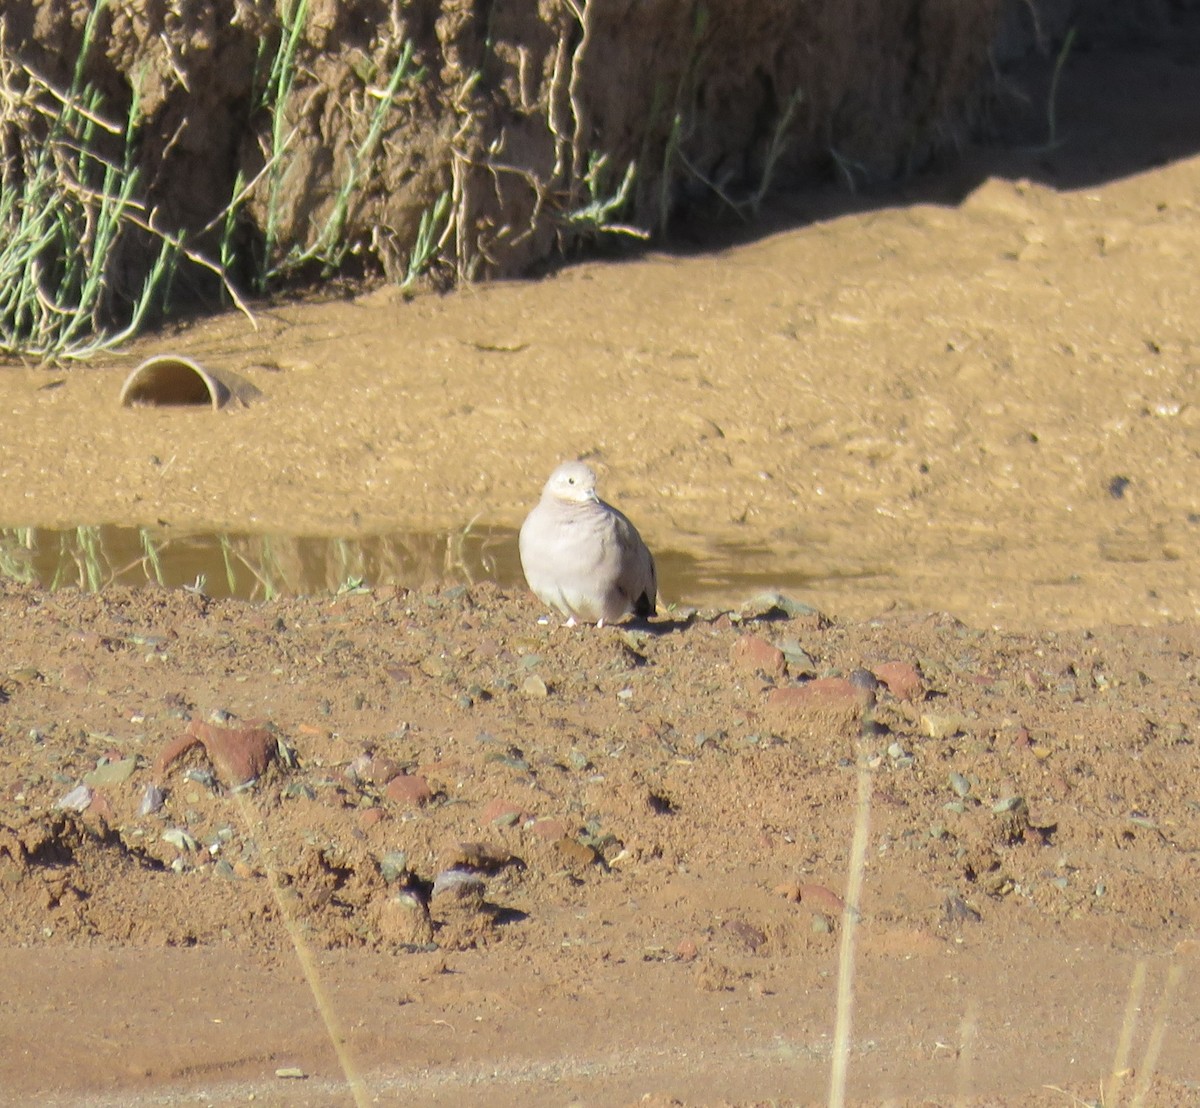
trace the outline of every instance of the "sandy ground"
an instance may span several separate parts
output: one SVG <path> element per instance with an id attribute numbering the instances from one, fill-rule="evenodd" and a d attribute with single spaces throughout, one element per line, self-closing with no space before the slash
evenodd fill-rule
<path id="1" fill-rule="evenodd" d="M 555 278 L 404 301 L 387 293 L 261 310 L 256 331 L 236 316 L 185 327 L 97 368 L 0 370 L 5 445 L 0 520 L 13 526 L 100 523 L 332 536 L 516 526 L 557 459 L 586 454 L 662 559 L 666 610 L 653 627 L 562 630 L 517 586 L 482 584 L 246 604 L 157 589 L 86 596 L 7 585 L 0 594 L 0 1039 L 0 1095 L 6 1103 L 555 1104 L 823 1102 L 832 1077 L 839 982 L 854 1004 L 846 1067 L 851 1101 L 1193 1104 L 1200 1084 L 1196 922 L 1200 419 L 1194 286 L 1200 255 L 1200 66 L 1180 55 L 1075 58 L 1060 96 L 1059 147 L 1032 130 L 1000 151 L 979 149 L 900 195 L 810 198 L 752 241 L 569 269 Z M 142 355 L 174 349 L 245 375 L 265 396 L 248 409 L 217 414 L 116 409 L 119 382 Z M 812 609 L 739 603 L 767 581 L 785 585 Z M 865 830 L 861 898 L 845 909 L 858 828 Z"/>

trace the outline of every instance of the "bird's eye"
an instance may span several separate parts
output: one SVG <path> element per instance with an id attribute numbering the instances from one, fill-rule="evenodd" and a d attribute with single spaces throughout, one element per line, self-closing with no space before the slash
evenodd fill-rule
<path id="1" fill-rule="evenodd" d="M 575 483 L 575 479 L 573 478 L 568 478 L 568 483 L 572 485 L 576 484 Z"/>

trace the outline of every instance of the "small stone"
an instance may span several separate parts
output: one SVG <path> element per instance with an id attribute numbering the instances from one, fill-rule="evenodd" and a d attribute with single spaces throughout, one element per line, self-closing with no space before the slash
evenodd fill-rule
<path id="1" fill-rule="evenodd" d="M 418 807 L 425 805 L 432 799 L 433 793 L 425 777 L 418 775 L 400 774 L 389 781 L 384 792 L 388 799 L 403 806 Z"/>
<path id="2" fill-rule="evenodd" d="M 568 762 L 572 769 L 579 771 L 587 770 L 592 764 L 587 755 L 577 749 L 572 748 L 568 755 Z"/>
<path id="3" fill-rule="evenodd" d="M 959 798 L 965 798 L 971 793 L 971 785 L 968 779 L 962 773 L 952 772 L 949 776 L 949 785 Z"/>
<path id="4" fill-rule="evenodd" d="M 59 799 L 55 804 L 56 808 L 70 811 L 83 812 L 90 806 L 93 800 L 93 791 L 87 784 L 80 784 Z"/>
<path id="5" fill-rule="evenodd" d="M 964 717 L 958 713 L 924 713 L 921 717 L 921 725 L 926 735 L 936 740 L 943 740 L 958 734 L 963 730 L 965 722 Z"/>
<path id="6" fill-rule="evenodd" d="M 698 954 L 698 947 L 696 942 L 692 939 L 683 939 L 677 946 L 675 951 L 676 957 L 682 961 L 689 962 L 695 959 Z"/>
<path id="7" fill-rule="evenodd" d="M 997 814 L 1002 814 L 1020 810 L 1026 808 L 1026 802 L 1024 798 L 1020 796 L 1009 796 L 999 800 L 993 804 L 992 811 Z"/>
<path id="8" fill-rule="evenodd" d="M 593 848 L 572 838 L 565 837 L 558 840 L 553 844 L 553 848 L 564 865 L 572 869 L 582 869 L 591 866 L 597 859 L 597 853 Z"/>
<path id="9" fill-rule="evenodd" d="M 139 816 L 146 816 L 156 813 L 162 808 L 165 801 L 165 792 L 154 784 L 148 784 L 143 794 L 139 807 Z"/>
<path id="10" fill-rule="evenodd" d="M 433 678 L 444 678 L 451 673 L 450 667 L 445 658 L 440 655 L 431 655 L 421 660 L 419 667 L 424 674 Z"/>
<path id="11" fill-rule="evenodd" d="M 805 603 L 796 600 L 782 593 L 770 591 L 762 593 L 747 601 L 742 605 L 738 613 L 741 619 L 746 620 L 777 618 L 784 615 L 789 618 L 808 617 L 822 618 L 819 610 Z"/>
<path id="12" fill-rule="evenodd" d="M 549 689 L 542 677 L 536 674 L 531 674 L 522 681 L 520 688 L 523 695 L 532 699 L 545 699 L 548 695 Z"/>
<path id="13" fill-rule="evenodd" d="M 724 921 L 721 928 L 736 938 L 749 950 L 754 953 L 767 942 L 767 936 L 762 930 L 742 920 L 732 919 Z"/>
<path id="14" fill-rule="evenodd" d="M 897 742 L 892 742 L 887 749 L 887 753 L 890 758 L 894 760 L 902 759 L 909 756 L 901 744 Z"/>
<path id="15" fill-rule="evenodd" d="M 384 786 L 402 772 L 402 766 L 393 759 L 384 756 L 373 755 L 357 757 L 351 764 L 350 770 L 356 779 L 378 787 Z"/>
<path id="16" fill-rule="evenodd" d="M 358 817 L 358 821 L 360 829 L 367 830 L 375 826 L 381 822 L 386 818 L 386 814 L 382 808 L 378 807 L 369 807 L 362 810 Z"/>
<path id="17" fill-rule="evenodd" d="M 817 673 L 817 664 L 811 656 L 801 645 L 797 639 L 789 638 L 782 641 L 779 645 L 792 678 L 816 677 Z"/>
<path id="18" fill-rule="evenodd" d="M 898 661 L 883 662 L 874 668 L 873 673 L 887 688 L 892 696 L 901 701 L 915 701 L 923 699 L 926 691 L 923 679 L 917 669 L 910 664 Z"/>
<path id="19" fill-rule="evenodd" d="M 275 1074 L 278 1079 L 299 1080 L 307 1079 L 307 1073 L 298 1067 L 282 1067 L 276 1069 Z"/>
<path id="20" fill-rule="evenodd" d="M 197 850 L 199 845 L 195 838 L 182 828 L 174 827 L 166 830 L 161 834 L 161 839 L 181 851 L 193 852 Z"/>
<path id="21" fill-rule="evenodd" d="M 554 818 L 540 818 L 530 823 L 528 829 L 535 837 L 547 842 L 551 842 L 568 837 L 569 830 L 565 821 Z"/>
<path id="22" fill-rule="evenodd" d="M 394 850 L 385 852 L 380 859 L 380 870 L 385 882 L 391 883 L 407 872 L 407 855 L 405 851 Z"/>
<path id="23" fill-rule="evenodd" d="M 736 640 L 730 649 L 730 664 L 737 670 L 753 674 L 760 672 L 771 678 L 781 678 L 787 668 L 783 652 L 758 635 L 743 635 Z"/>
<path id="24" fill-rule="evenodd" d="M 485 889 L 485 882 L 481 877 L 469 871 L 457 869 L 442 870 L 435 876 L 431 896 L 434 901 L 444 897 L 457 902 L 482 900 Z"/>
<path id="25" fill-rule="evenodd" d="M 479 817 L 480 824 L 484 826 L 490 825 L 511 826 L 519 821 L 524 822 L 528 817 L 521 806 L 497 796 L 487 803 L 481 811 Z"/>
<path id="26" fill-rule="evenodd" d="M 118 760 L 106 762 L 84 776 L 83 780 L 85 784 L 95 787 L 110 786 L 125 783 L 136 769 L 137 761 L 135 755 Z"/>
<path id="27" fill-rule="evenodd" d="M 845 911 L 846 906 L 844 900 L 836 893 L 822 885 L 810 883 L 803 883 L 798 886 L 799 901 L 812 907 L 818 907 L 832 915 L 839 916 Z"/>
<path id="28" fill-rule="evenodd" d="M 811 929 L 814 934 L 828 934 L 832 932 L 833 928 L 832 922 L 827 916 L 822 913 L 813 913 L 811 917 Z"/>
<path id="29" fill-rule="evenodd" d="M 946 921 L 951 923 L 968 922 L 980 922 L 983 918 L 978 911 L 971 907 L 958 895 L 952 894 L 946 898 L 943 907 L 943 916 Z"/>
<path id="30" fill-rule="evenodd" d="M 81 663 L 74 663 L 65 668 L 62 675 L 62 683 L 64 688 L 75 691 L 86 691 L 90 686 L 94 678 L 91 670 Z"/>

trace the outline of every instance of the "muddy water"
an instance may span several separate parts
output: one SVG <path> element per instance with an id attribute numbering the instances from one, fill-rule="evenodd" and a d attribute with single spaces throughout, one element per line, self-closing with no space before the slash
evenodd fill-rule
<path id="1" fill-rule="evenodd" d="M 320 595 L 358 587 L 492 581 L 515 590 L 523 587 L 515 530 L 501 527 L 467 527 L 449 532 L 403 533 L 345 538 L 306 536 L 196 533 L 176 536 L 150 528 L 107 525 L 98 527 L 0 529 L 0 575 L 52 589 L 71 588 L 95 591 L 113 584 L 194 588 L 214 597 L 235 597 L 252 600 L 289 595 Z M 836 587 L 837 582 L 799 564 L 785 565 L 768 549 L 734 548 L 715 550 L 706 558 L 671 549 L 656 552 L 663 604 L 719 604 L 767 590 L 783 589 L 798 593 L 820 586 Z M 866 581 L 878 575 L 865 570 L 858 578 Z"/>
<path id="2" fill-rule="evenodd" d="M 407 572 L 440 572 L 451 533 L 512 534 L 558 460 L 584 456 L 600 471 L 602 495 L 628 512 L 659 557 L 668 600 L 735 602 L 766 583 L 790 588 L 834 614 L 864 617 L 888 609 L 945 609 L 974 624 L 1046 627 L 1193 618 L 1200 610 L 1200 358 L 1194 283 L 1200 268 L 1200 66 L 1193 59 L 1095 53 L 1072 60 L 1059 95 L 1058 144 L 971 150 L 948 171 L 884 198 L 809 197 L 756 237 L 694 254 L 650 254 L 619 264 L 587 263 L 540 282 L 503 284 L 408 301 L 388 289 L 354 299 L 260 308 L 253 327 L 239 316 L 220 317 L 158 336 L 106 365 L 62 371 L 0 368 L 0 524 L 63 529 L 94 521 L 177 534 L 319 536 L 292 560 L 315 567 L 306 579 L 336 589 L 385 537 L 406 551 L 414 535 L 431 536 Z M 117 408 L 119 386 L 135 360 L 169 350 L 245 377 L 262 395 L 246 409 L 211 412 Z M 180 572 L 217 586 L 224 567 L 211 561 Z M 510 544 L 507 563 L 497 552 L 497 577 L 515 579 Z M 365 545 L 339 562 L 345 540 Z"/>

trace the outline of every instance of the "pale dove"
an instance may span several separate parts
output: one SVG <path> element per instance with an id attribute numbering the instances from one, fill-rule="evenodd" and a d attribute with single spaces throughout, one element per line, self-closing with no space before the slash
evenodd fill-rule
<path id="1" fill-rule="evenodd" d="M 527 582 L 538 598 L 568 618 L 568 622 L 615 622 L 631 611 L 640 618 L 655 614 L 657 591 L 656 570 L 652 555 L 627 516 L 597 497 L 595 473 L 585 464 L 577 461 L 563 463 L 550 475 L 539 502 L 524 520 L 519 537 L 520 558 Z"/>

